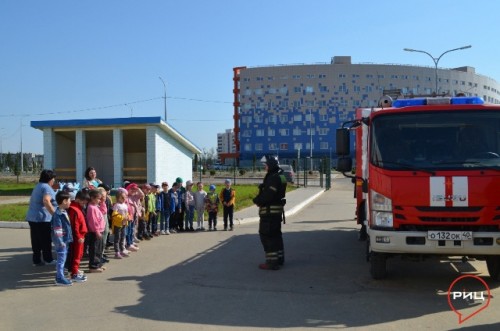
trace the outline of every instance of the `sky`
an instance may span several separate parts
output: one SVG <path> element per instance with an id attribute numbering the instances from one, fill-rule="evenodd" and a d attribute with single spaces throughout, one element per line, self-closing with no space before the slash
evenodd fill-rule
<path id="1" fill-rule="evenodd" d="M 352 63 L 406 64 L 434 67 L 432 59 L 425 54 L 405 52 L 403 47 L 424 50 L 437 57 L 446 50 L 472 44 L 470 49 L 448 53 L 439 61 L 439 68 L 475 67 L 477 73 L 500 81 L 500 67 L 497 62 L 500 51 L 498 17 L 500 2 L 483 0 L 470 1 L 456 0 L 357 1 L 323 0 L 298 1 L 242 0 L 95 0 L 79 1 L 1 0 L 0 5 L 0 123 L 0 152 L 26 152 L 43 154 L 43 133 L 30 126 L 31 121 L 71 119 L 164 116 L 164 87 L 160 77 L 166 82 L 167 122 L 197 146 L 208 151 L 217 145 L 217 133 L 233 128 L 233 93 L 232 68 L 238 66 L 254 67 L 271 65 L 328 63 L 333 56 L 352 56 Z"/>

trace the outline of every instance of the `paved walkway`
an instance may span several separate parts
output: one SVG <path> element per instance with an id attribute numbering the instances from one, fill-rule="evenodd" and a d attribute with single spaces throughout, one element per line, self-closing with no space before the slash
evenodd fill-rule
<path id="1" fill-rule="evenodd" d="M 293 215 L 322 194 L 325 190 L 320 187 L 301 187 L 297 189 L 287 193 L 286 200 L 287 198 L 287 203 L 285 206 L 285 218 Z M 253 206 L 238 211 L 234 213 L 234 220 L 235 224 L 241 224 L 253 222 L 257 222 L 259 220 L 258 213 L 258 207 Z M 0 222 L 0 228 L 29 228 L 28 222 Z M 3 199 L 0 201 L 0 205 L 6 203 L 26 202 L 29 201 L 29 197 L 12 197 L 12 199 Z M 9 196 L 4 198 L 10 198 Z"/>

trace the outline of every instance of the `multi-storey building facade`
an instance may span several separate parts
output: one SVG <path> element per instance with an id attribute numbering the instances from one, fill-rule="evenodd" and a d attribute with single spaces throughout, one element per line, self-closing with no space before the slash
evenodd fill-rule
<path id="1" fill-rule="evenodd" d="M 354 118 L 355 108 L 377 106 L 384 90 L 399 90 L 402 95 L 428 95 L 434 92 L 436 68 L 406 65 L 382 64 L 351 64 L 351 56 L 335 56 L 330 63 L 306 65 L 292 65 L 248 68 L 244 67 L 234 68 L 235 145 L 239 155 L 240 163 L 246 164 L 256 156 L 268 153 L 277 154 L 281 160 L 294 159 L 298 156 L 328 157 L 335 153 L 335 130 L 343 122 Z M 488 103 L 500 103 L 500 84 L 493 79 L 476 73 L 473 67 L 461 67 L 452 69 L 437 68 L 438 84 L 438 94 L 446 93 L 452 95 L 460 93 L 482 97 Z"/>
<path id="2" fill-rule="evenodd" d="M 218 154 L 227 153 L 235 153 L 236 149 L 234 141 L 234 133 L 232 129 L 226 129 L 225 132 L 217 134 L 217 152 Z"/>

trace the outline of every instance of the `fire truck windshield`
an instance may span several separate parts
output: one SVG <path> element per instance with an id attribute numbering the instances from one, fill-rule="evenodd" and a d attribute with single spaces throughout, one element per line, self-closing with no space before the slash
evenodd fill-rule
<path id="1" fill-rule="evenodd" d="M 467 111 L 455 111 L 396 113 L 389 113 L 374 117 L 371 123 L 370 138 L 370 160 L 373 165 L 381 168 L 393 170 L 417 170 L 431 172 L 435 170 L 451 170 L 468 168 L 500 170 L 500 110 L 475 110 Z"/>

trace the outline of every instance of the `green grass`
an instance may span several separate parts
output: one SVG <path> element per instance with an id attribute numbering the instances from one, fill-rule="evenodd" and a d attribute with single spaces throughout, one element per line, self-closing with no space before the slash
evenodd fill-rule
<path id="1" fill-rule="evenodd" d="M 18 183 L 4 182 L 0 182 L 0 196 L 30 196 L 33 189 L 35 185 L 31 183 Z"/>
<path id="2" fill-rule="evenodd" d="M 25 221 L 26 214 L 28 209 L 28 203 L 17 203 L 15 204 L 9 204 L 1 205 L 0 212 L 0 221 Z"/>

